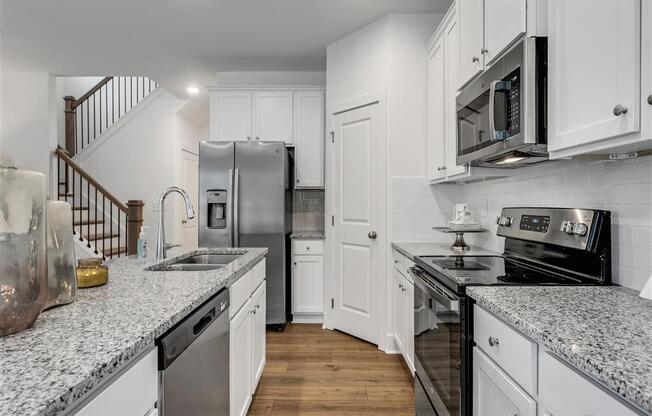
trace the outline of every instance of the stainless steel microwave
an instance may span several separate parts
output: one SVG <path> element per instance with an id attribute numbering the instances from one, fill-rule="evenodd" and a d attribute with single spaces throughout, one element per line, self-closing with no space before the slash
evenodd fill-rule
<path id="1" fill-rule="evenodd" d="M 457 164 L 470 163 L 476 166 L 511 168 L 548 160 L 547 145 L 547 37 L 526 37 L 513 46 L 505 55 L 464 88 L 457 96 Z"/>

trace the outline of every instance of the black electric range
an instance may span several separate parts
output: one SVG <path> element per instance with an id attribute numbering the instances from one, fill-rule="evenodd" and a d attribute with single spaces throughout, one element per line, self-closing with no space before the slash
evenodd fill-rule
<path id="1" fill-rule="evenodd" d="M 410 270 L 415 278 L 414 292 L 415 362 L 416 371 L 415 386 L 417 415 L 472 416 L 473 300 L 466 296 L 466 286 L 494 285 L 611 285 L 611 225 L 610 212 L 601 210 L 554 208 L 504 208 L 497 222 L 497 235 L 505 237 L 505 249 L 501 256 L 425 256 L 414 259 L 417 265 Z"/>

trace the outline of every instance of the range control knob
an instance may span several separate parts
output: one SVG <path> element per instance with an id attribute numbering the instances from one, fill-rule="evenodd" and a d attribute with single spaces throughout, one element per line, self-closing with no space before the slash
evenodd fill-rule
<path id="1" fill-rule="evenodd" d="M 573 229 L 573 233 L 580 236 L 584 236 L 586 235 L 588 231 L 588 227 L 586 224 L 582 223 L 578 223 L 574 225 Z"/>
<path id="2" fill-rule="evenodd" d="M 499 226 L 503 226 L 508 227 L 513 223 L 513 219 L 512 217 L 504 216 L 498 216 L 496 222 Z"/>
<path id="3" fill-rule="evenodd" d="M 560 231 L 571 235 L 574 233 L 574 229 L 575 223 L 571 221 L 564 220 L 561 224 Z"/>

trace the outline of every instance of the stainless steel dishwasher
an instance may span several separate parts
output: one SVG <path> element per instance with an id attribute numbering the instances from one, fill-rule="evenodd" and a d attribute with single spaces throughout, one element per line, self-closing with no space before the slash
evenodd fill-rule
<path id="1" fill-rule="evenodd" d="M 162 416 L 229 416 L 229 292 L 225 289 L 206 302 L 165 334 L 158 340 L 159 352 L 159 367 L 161 378 L 161 389 L 160 410 Z"/>

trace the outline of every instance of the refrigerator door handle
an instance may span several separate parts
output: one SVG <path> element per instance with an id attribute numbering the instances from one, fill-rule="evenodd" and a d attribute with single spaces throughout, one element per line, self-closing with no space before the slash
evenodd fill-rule
<path id="1" fill-rule="evenodd" d="M 233 235 L 234 247 L 239 247 L 239 169 L 235 169 L 234 174 L 234 188 L 233 199 L 234 203 L 233 226 Z"/>
<path id="2" fill-rule="evenodd" d="M 227 202 L 227 210 L 226 214 L 227 222 L 226 220 L 227 228 L 227 233 L 229 241 L 229 245 L 232 246 L 233 244 L 233 222 L 232 217 L 233 213 L 234 187 L 234 174 L 233 169 L 228 169 L 228 179 Z"/>

